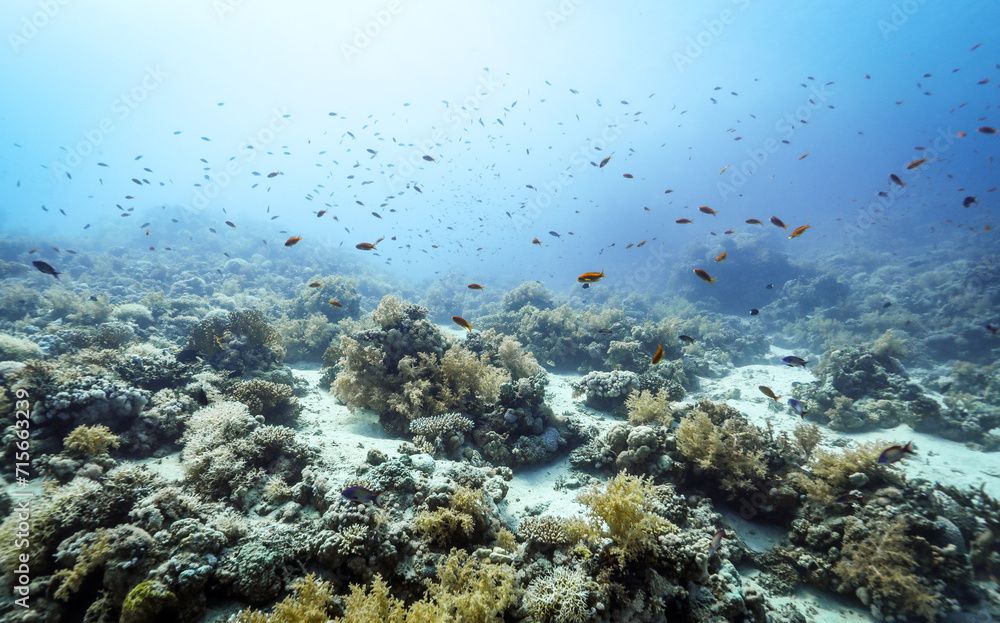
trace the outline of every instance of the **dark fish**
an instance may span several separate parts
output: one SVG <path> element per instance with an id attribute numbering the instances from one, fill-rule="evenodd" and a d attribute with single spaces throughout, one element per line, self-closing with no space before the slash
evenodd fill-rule
<path id="1" fill-rule="evenodd" d="M 185 363 L 189 363 L 193 362 L 197 359 L 198 355 L 197 349 L 191 348 L 187 348 L 179 351 L 175 353 L 175 358 L 178 362 Z"/>
<path id="2" fill-rule="evenodd" d="M 606 335 L 609 335 L 613 333 L 613 330 L 608 328 L 602 328 L 597 330 L 598 333 Z"/>
<path id="3" fill-rule="evenodd" d="M 882 307 L 884 309 L 888 308 L 893 305 L 892 304 L 892 303 L 887 301 L 887 302 L 884 303 Z"/>
<path id="4" fill-rule="evenodd" d="M 963 207 L 969 207 L 975 203 L 977 198 L 972 196 L 968 196 L 964 198 L 962 203 Z"/>
<path id="5" fill-rule="evenodd" d="M 377 218 L 382 219 L 382 218 L 378 213 L 373 211 L 373 212 L 370 213 Z"/>
<path id="6" fill-rule="evenodd" d="M 233 228 L 236 228 L 236 225 L 230 221 L 226 220 L 228 221 L 225 221 L 225 224 Z"/>
<path id="7" fill-rule="evenodd" d="M 561 237 L 559 236 L 561 235 L 554 231 L 549 231 L 548 233 L 553 236 L 556 237 Z"/>
<path id="8" fill-rule="evenodd" d="M 765 286 L 765 289 L 773 289 L 773 284 L 770 284 L 770 283 Z"/>
<path id="9" fill-rule="evenodd" d="M 861 495 L 851 493 L 847 493 L 839 496 L 834 499 L 834 503 L 839 505 L 843 505 L 855 503 L 863 503 L 864 497 Z"/>
<path id="10" fill-rule="evenodd" d="M 788 398 L 787 402 L 793 409 L 797 415 L 798 415 L 802 418 L 810 412 L 805 411 L 803 404 L 799 401 L 793 398 Z"/>
<path id="11" fill-rule="evenodd" d="M 781 359 L 785 364 L 792 367 L 799 366 L 805 368 L 808 361 L 807 361 L 795 356 L 786 356 Z"/>
<path id="12" fill-rule="evenodd" d="M 83 229 L 85 229 L 85 230 L 90 228 L 91 226 L 90 224 L 86 224 Z"/>
<path id="13" fill-rule="evenodd" d="M 63 273 L 55 271 L 52 266 L 47 263 L 43 261 L 32 261 L 32 263 L 36 268 L 36 269 L 45 274 L 51 275 L 58 280 L 58 275 Z"/>
<path id="14" fill-rule="evenodd" d="M 750 315 L 753 316 L 755 316 L 759 314 L 759 309 L 755 308 L 752 308 L 750 311 Z"/>
<path id="15" fill-rule="evenodd" d="M 382 509 L 379 498 L 383 495 L 382 492 L 374 492 L 362 486 L 353 486 L 347 488 L 342 491 L 342 496 L 346 499 L 352 502 L 362 504 L 370 502 Z"/>
<path id="16" fill-rule="evenodd" d="M 907 454 L 916 454 L 912 449 L 912 440 L 904 446 L 895 445 L 884 450 L 880 455 L 878 459 L 878 464 L 883 465 L 894 463 L 902 459 Z"/>
<path id="17" fill-rule="evenodd" d="M 679 335 L 678 338 L 688 344 L 693 344 L 695 343 L 695 339 L 689 336 L 685 335 Z"/>
<path id="18" fill-rule="evenodd" d="M 268 178 L 272 178 L 275 177 L 281 173 L 279 172 L 272 172 L 267 175 Z"/>

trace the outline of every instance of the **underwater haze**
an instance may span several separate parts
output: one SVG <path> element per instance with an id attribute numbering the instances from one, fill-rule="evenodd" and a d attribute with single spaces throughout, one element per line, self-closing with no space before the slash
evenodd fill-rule
<path id="1" fill-rule="evenodd" d="M 4 492 L 0 494 L 0 618 L 4 621 L 492 621 L 558 623 L 621 621 L 1000 621 L 1000 245 L 997 228 L 1000 80 L 997 2 L 838 2 L 514 0 L 510 2 L 183 0 L 164 2 L 8 0 L 0 17 L 4 98 L 0 116 L 0 382 Z"/>

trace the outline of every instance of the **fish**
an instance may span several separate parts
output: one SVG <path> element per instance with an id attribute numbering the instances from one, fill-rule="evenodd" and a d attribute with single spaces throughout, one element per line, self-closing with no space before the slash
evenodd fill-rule
<path id="1" fill-rule="evenodd" d="M 797 228 L 789 235 L 789 239 L 795 238 L 801 236 L 807 229 L 811 227 L 810 223 Z"/>
<path id="2" fill-rule="evenodd" d="M 778 218 L 773 216 L 771 217 L 770 217 L 769 221 L 776 226 L 785 229 L 787 229 L 787 225 L 786 225 Z"/>
<path id="3" fill-rule="evenodd" d="M 708 553 L 710 555 L 714 554 L 720 548 L 722 543 L 722 539 L 727 536 L 723 529 L 716 532 L 713 538 L 709 548 Z"/>
<path id="4" fill-rule="evenodd" d="M 612 158 L 613 157 L 609 156 L 603 159 L 598 166 L 600 167 L 598 168 L 604 168 L 609 162 Z"/>
<path id="5" fill-rule="evenodd" d="M 925 158 L 921 158 L 910 162 L 906 167 L 907 170 L 911 170 L 916 168 L 925 163 L 929 159 Z"/>
<path id="6" fill-rule="evenodd" d="M 327 210 L 321 210 L 317 212 L 317 217 L 320 218 L 326 214 L 327 212 Z"/>
<path id="7" fill-rule="evenodd" d="M 977 200 L 976 197 L 970 196 L 968 196 L 963 199 L 962 205 L 967 208 L 974 204 Z"/>
<path id="8" fill-rule="evenodd" d="M 710 278 L 710 276 L 705 270 L 696 268 L 692 270 L 701 280 L 708 282 L 711 286 L 717 279 Z"/>
<path id="9" fill-rule="evenodd" d="M 597 334 L 598 333 L 606 335 L 609 335 L 613 333 L 613 330 L 609 328 L 602 328 L 597 330 Z"/>
<path id="10" fill-rule="evenodd" d="M 198 350 L 194 348 L 188 348 L 177 351 L 174 355 L 177 361 L 183 363 L 190 363 L 195 361 L 198 356 Z"/>
<path id="11" fill-rule="evenodd" d="M 319 282 L 312 282 L 308 284 L 308 287 L 313 288 L 323 287 L 321 286 L 323 285 Z"/>
<path id="12" fill-rule="evenodd" d="M 899 176 L 893 173 L 889 175 L 891 181 L 895 183 L 899 186 L 903 187 L 908 185 L 902 181 L 899 177 Z"/>
<path id="13" fill-rule="evenodd" d="M 474 326 L 470 324 L 463 318 L 459 316 L 453 316 L 452 319 L 455 323 L 462 327 L 467 329 L 471 332 Z"/>
<path id="14" fill-rule="evenodd" d="M 995 336 L 1000 329 L 1000 327 L 997 327 L 990 324 L 987 324 L 983 327 L 985 328 L 991 332 L 991 334 Z"/>
<path id="15" fill-rule="evenodd" d="M 724 252 L 717 256 L 714 261 L 717 262 L 722 262 L 726 260 L 727 254 L 724 250 Z"/>
<path id="16" fill-rule="evenodd" d="M 628 173 L 624 173 L 623 176 L 626 179 L 634 179 L 634 177 L 632 174 Z"/>
<path id="17" fill-rule="evenodd" d="M 232 222 L 227 220 L 226 222 L 225 220 L 225 224 L 233 228 L 236 228 L 236 225 Z"/>
<path id="18" fill-rule="evenodd" d="M 911 447 L 913 442 L 911 441 L 904 446 L 895 445 L 885 449 L 878 458 L 877 463 L 881 465 L 885 465 L 894 463 L 902 459 L 907 454 L 916 454 Z"/>
<path id="19" fill-rule="evenodd" d="M 664 353 L 662 345 L 658 344 L 658 347 L 652 359 L 651 365 L 655 365 L 662 360 Z"/>
<path id="20" fill-rule="evenodd" d="M 356 245 L 356 249 L 368 251 L 376 250 L 376 245 L 384 239 L 384 237 L 380 237 L 375 243 L 369 243 L 363 242 Z"/>
<path id="21" fill-rule="evenodd" d="M 730 166 L 731 165 L 726 165 L 719 171 L 719 175 L 722 175 Z M 714 104 L 714 100 L 713 98 L 713 102 Z"/>
<path id="22" fill-rule="evenodd" d="M 370 502 L 374 504 L 377 508 L 382 508 L 380 501 L 380 497 L 384 494 L 381 492 L 374 492 L 362 486 L 352 486 L 344 489 L 341 494 L 344 498 L 354 503 L 363 504 Z"/>
<path id="23" fill-rule="evenodd" d="M 533 238 L 532 243 L 537 245 L 540 246 L 542 245 L 541 241 L 537 238 Z"/>
<path id="24" fill-rule="evenodd" d="M 770 284 L 770 283 L 765 286 L 765 289 L 773 289 L 773 284 Z"/>
<path id="25" fill-rule="evenodd" d="M 807 152 L 798 157 L 798 160 L 801 160 L 805 158 L 809 155 L 809 152 Z"/>
<path id="26" fill-rule="evenodd" d="M 268 178 L 273 178 L 280 174 L 280 172 L 272 172 L 267 175 Z"/>
<path id="27" fill-rule="evenodd" d="M 370 213 L 377 218 L 382 219 L 382 218 L 378 213 L 373 211 L 373 212 Z"/>
<path id="28" fill-rule="evenodd" d="M 793 398 L 788 398 L 787 402 L 792 408 L 795 412 L 801 419 L 810 412 L 804 411 L 804 405 L 799 401 Z"/>
<path id="29" fill-rule="evenodd" d="M 290 247 L 296 245 L 302 239 L 301 236 L 297 236 L 293 237 L 290 237 L 284 244 L 286 247 Z"/>
<path id="30" fill-rule="evenodd" d="M 757 219 L 752 218 L 750 219 L 746 219 L 745 222 L 746 224 L 757 225 L 762 225 L 761 221 Z"/>
<path id="31" fill-rule="evenodd" d="M 750 311 L 750 315 L 753 316 L 755 316 L 759 314 L 759 309 L 755 308 L 752 308 Z"/>
<path id="32" fill-rule="evenodd" d="M 707 206 L 702 206 L 698 208 L 698 210 L 703 213 L 708 214 L 715 216 L 717 215 L 717 211 Z"/>
<path id="33" fill-rule="evenodd" d="M 684 342 L 690 345 L 695 343 L 695 339 L 692 337 L 685 335 L 679 335 L 678 338 L 679 339 Z"/>
<path id="34" fill-rule="evenodd" d="M 882 308 L 885 309 L 893 305 L 892 304 L 892 303 L 887 301 L 883 304 Z"/>
<path id="35" fill-rule="evenodd" d="M 675 223 L 680 224 L 689 224 L 693 222 L 692 219 L 685 218 L 681 218 L 676 220 Z"/>
<path id="36" fill-rule="evenodd" d="M 805 368 L 808 361 L 807 361 L 795 356 L 786 356 L 782 357 L 782 361 L 787 365 L 792 367 L 799 366 Z"/>
<path id="37" fill-rule="evenodd" d="M 983 126 L 978 128 L 977 127 L 977 131 L 984 134 L 993 135 L 997 133 L 997 130 L 992 127 L 988 126 Z"/>
<path id="38" fill-rule="evenodd" d="M 336 308 L 341 308 L 342 304 L 339 302 L 335 300 L 330 300 L 329 299 L 328 304 Z"/>
<path id="39" fill-rule="evenodd" d="M 430 162 L 435 162 L 435 160 L 432 156 L 428 155 L 424 155 L 423 157 L 422 155 L 423 160 Z"/>
<path id="40" fill-rule="evenodd" d="M 846 493 L 848 494 L 843 494 L 837 497 L 833 500 L 834 504 L 843 505 L 855 503 L 864 503 L 864 496 L 852 493 Z"/>
<path id="41" fill-rule="evenodd" d="M 776 402 L 780 400 L 780 397 L 775 395 L 769 387 L 761 385 L 757 387 L 764 395 L 772 399 Z"/>
<path id="42" fill-rule="evenodd" d="M 36 260 L 31 262 L 36 268 L 36 269 L 45 274 L 54 276 L 58 280 L 58 275 L 64 274 L 56 271 L 52 266 L 45 262 Z"/>
<path id="43" fill-rule="evenodd" d="M 577 279 L 578 282 L 585 283 L 594 283 L 598 281 L 605 276 L 603 270 L 599 273 L 591 272 L 587 272 L 580 275 Z"/>
<path id="44" fill-rule="evenodd" d="M 482 285 L 476 283 L 472 283 L 467 286 L 468 289 L 477 290 L 483 290 L 483 286 Z"/>
<path id="45" fill-rule="evenodd" d="M 561 237 L 560 234 L 554 231 L 550 231 L 548 232 L 551 236 L 556 237 Z"/>

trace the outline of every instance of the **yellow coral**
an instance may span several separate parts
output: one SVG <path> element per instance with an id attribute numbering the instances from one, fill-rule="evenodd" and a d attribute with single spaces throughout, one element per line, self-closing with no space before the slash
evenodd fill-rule
<path id="1" fill-rule="evenodd" d="M 103 455 L 111 448 L 117 448 L 120 444 L 120 438 L 104 425 L 88 426 L 82 425 L 71 431 L 64 441 L 64 447 L 69 451 L 91 457 Z"/>
<path id="2" fill-rule="evenodd" d="M 654 552 L 658 546 L 657 536 L 678 530 L 676 526 L 654 512 L 653 500 L 657 499 L 657 491 L 652 481 L 622 472 L 607 482 L 606 489 L 596 484 L 578 496 L 578 500 L 588 507 L 588 512 L 595 526 L 601 526 L 603 535 L 614 541 L 610 552 L 616 557 L 621 568 L 630 560 L 637 558 L 642 554 Z"/>
<path id="3" fill-rule="evenodd" d="M 320 580 L 313 574 L 309 574 L 305 578 L 298 580 L 292 585 L 293 595 L 287 597 L 276 605 L 270 615 L 265 614 L 248 609 L 239 613 L 235 619 L 235 623 L 325 623 L 330 620 L 329 610 L 333 600 L 333 595 L 329 583 Z M 383 618 L 355 618 L 344 620 L 353 623 L 374 623 L 384 621 L 395 621 L 395 619 Z M 356 588 L 364 595 L 364 589 L 352 585 L 352 594 L 348 599 L 349 604 Z M 376 575 L 376 582 L 382 583 L 381 577 Z"/>
<path id="4" fill-rule="evenodd" d="M 720 481 L 719 487 L 731 493 L 752 487 L 754 478 L 764 478 L 767 472 L 765 459 L 762 451 L 763 441 L 757 428 L 738 417 L 726 417 L 720 426 L 714 425 L 708 412 L 720 408 L 702 400 L 695 411 L 684 418 L 677 430 L 676 437 L 677 446 L 684 457 L 697 462 L 698 466 L 717 475 Z"/>
<path id="5" fill-rule="evenodd" d="M 634 389 L 625 402 L 625 406 L 628 412 L 628 422 L 633 425 L 639 425 L 652 423 L 667 424 L 672 420 L 669 393 L 661 389 L 654 394 L 646 389 L 640 392 Z"/>

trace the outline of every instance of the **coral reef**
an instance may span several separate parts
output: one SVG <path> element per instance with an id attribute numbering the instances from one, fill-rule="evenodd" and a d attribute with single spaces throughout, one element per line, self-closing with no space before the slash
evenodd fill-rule
<path id="1" fill-rule="evenodd" d="M 246 381 L 239 381 L 226 390 L 226 395 L 232 399 L 245 405 L 251 415 L 260 415 L 264 417 L 265 421 L 287 423 L 294 422 L 303 409 L 298 403 L 298 398 L 293 395 L 293 389 L 289 385 L 256 379 Z"/>
<path id="2" fill-rule="evenodd" d="M 215 368 L 245 374 L 256 370 L 265 369 L 281 361 L 285 355 L 280 333 L 268 323 L 263 313 L 257 309 L 233 310 L 227 314 L 212 314 L 193 328 L 184 349 L 206 359 Z"/>
<path id="3" fill-rule="evenodd" d="M 734 495 L 755 488 L 755 482 L 762 481 L 768 474 L 765 452 L 767 442 L 760 430 L 734 409 L 725 405 L 714 404 L 702 399 L 697 407 L 683 418 L 676 432 L 676 442 L 678 450 L 685 459 L 695 462 L 698 468 L 710 474 L 722 490 Z"/>

